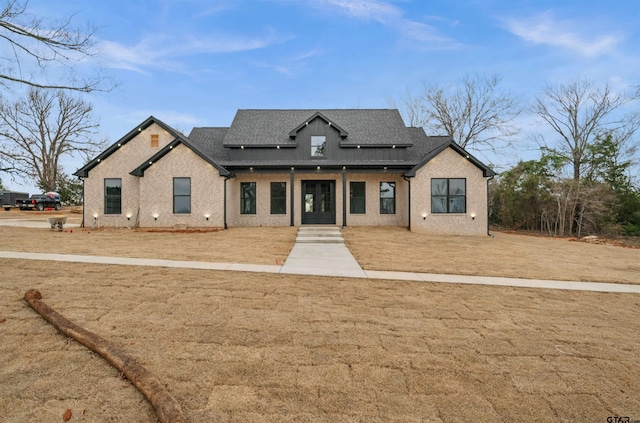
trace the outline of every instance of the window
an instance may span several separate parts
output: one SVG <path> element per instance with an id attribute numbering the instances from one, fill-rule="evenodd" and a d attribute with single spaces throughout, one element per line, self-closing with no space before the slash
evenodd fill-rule
<path id="1" fill-rule="evenodd" d="M 159 148 L 159 135 L 157 134 L 151 134 L 150 137 L 150 147 L 153 148 Z"/>
<path id="2" fill-rule="evenodd" d="M 286 214 L 286 182 L 271 182 L 271 214 Z"/>
<path id="3" fill-rule="evenodd" d="M 365 196 L 365 182 L 350 182 L 350 214 L 365 214 Z"/>
<path id="4" fill-rule="evenodd" d="M 104 180 L 104 214 L 121 214 L 122 188 L 122 183 L 120 178 L 108 178 Z"/>
<path id="5" fill-rule="evenodd" d="M 185 177 L 177 177 L 173 179 L 173 213 L 178 214 L 187 213 L 187 214 L 191 212 L 191 178 Z"/>
<path id="6" fill-rule="evenodd" d="M 241 214 L 256 214 L 256 182 L 242 182 L 240 187 L 241 189 Z"/>
<path id="7" fill-rule="evenodd" d="M 395 214 L 396 210 L 396 203 L 395 194 L 396 182 L 380 182 L 380 214 Z"/>
<path id="8" fill-rule="evenodd" d="M 326 138 L 325 136 L 311 136 L 311 157 L 325 157 Z"/>
<path id="9" fill-rule="evenodd" d="M 466 179 L 462 178 L 452 179 L 431 179 L 431 213 L 466 213 Z"/>

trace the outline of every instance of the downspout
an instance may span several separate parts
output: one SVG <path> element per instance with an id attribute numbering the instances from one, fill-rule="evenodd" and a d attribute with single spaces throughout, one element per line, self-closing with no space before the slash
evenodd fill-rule
<path id="1" fill-rule="evenodd" d="M 495 176 L 490 176 L 487 180 L 487 203 L 486 201 L 487 207 L 487 235 L 489 236 L 493 236 L 490 234 L 489 223 L 489 216 L 490 212 L 489 203 L 489 181 L 493 179 L 494 177 Z"/>
<path id="2" fill-rule="evenodd" d="M 290 173 L 290 226 L 295 226 L 294 213 L 295 208 L 294 195 L 294 170 L 293 167 Z"/>
<path id="3" fill-rule="evenodd" d="M 404 180 L 408 182 L 408 230 L 411 231 L 411 182 L 410 177 L 407 177 L 404 173 L 402 176 Z"/>
<path id="4" fill-rule="evenodd" d="M 347 222 L 346 201 L 346 171 L 347 170 L 343 169 L 342 176 L 342 198 L 342 207 L 343 215 L 342 224 L 342 228 L 343 230 L 346 225 L 347 227 Z"/>
<path id="5" fill-rule="evenodd" d="M 228 229 L 227 220 L 227 180 L 231 178 L 232 177 L 227 175 L 224 180 L 224 184 L 223 197 L 224 197 L 223 204 L 223 226 L 225 230 Z"/>
<path id="6" fill-rule="evenodd" d="M 82 208 L 83 212 L 82 213 L 82 217 L 81 228 L 85 228 L 85 179 L 83 176 L 81 179 L 83 184 L 82 185 Z"/>

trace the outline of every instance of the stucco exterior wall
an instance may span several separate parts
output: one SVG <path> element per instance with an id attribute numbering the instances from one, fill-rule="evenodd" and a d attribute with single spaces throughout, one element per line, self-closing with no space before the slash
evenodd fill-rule
<path id="1" fill-rule="evenodd" d="M 146 129 L 141 131 L 137 136 L 122 146 L 112 154 L 92 169 L 84 180 L 84 218 L 85 226 L 116 227 L 134 226 L 139 207 L 139 178 L 129 173 L 173 140 L 172 136 L 158 125 L 154 123 Z M 104 215 L 104 178 L 122 178 L 122 193 L 121 214 Z M 152 148 L 150 142 L 150 134 L 159 134 L 159 147 Z M 129 215 L 131 220 L 126 220 Z"/>
<path id="2" fill-rule="evenodd" d="M 289 226 L 291 222 L 291 190 L 290 173 L 273 174 L 255 173 L 240 174 L 227 182 L 228 226 Z M 357 226 L 396 225 L 406 226 L 408 222 L 408 199 L 407 184 L 398 173 L 347 173 L 346 181 L 347 217 L 346 225 Z M 309 180 L 315 181 L 330 180 L 335 182 L 336 225 L 343 226 L 343 196 L 342 173 L 300 172 L 294 172 L 294 226 L 301 226 L 302 210 L 302 199 L 301 195 L 302 181 Z M 349 181 L 365 182 L 366 196 L 366 214 L 349 214 Z M 270 182 L 286 182 L 287 186 L 286 214 L 274 215 L 270 213 Z M 256 182 L 256 214 L 240 214 L 240 182 Z M 396 214 L 380 214 L 380 182 L 396 182 Z"/>
<path id="3" fill-rule="evenodd" d="M 180 144 L 156 164 L 148 168 L 140 179 L 140 212 L 139 221 L 141 227 L 168 227 L 211 228 L 224 226 L 223 206 L 224 190 L 224 177 L 219 176 L 219 171 L 201 158 L 187 147 Z M 173 181 L 174 177 L 190 178 L 191 198 L 191 213 L 173 213 Z"/>
<path id="4" fill-rule="evenodd" d="M 411 183 L 411 214 L 412 218 L 411 231 L 422 233 L 464 235 L 487 235 L 487 178 L 483 177 L 482 171 L 449 147 L 417 171 Z M 431 213 L 431 178 L 466 178 L 466 213 L 452 214 Z"/>

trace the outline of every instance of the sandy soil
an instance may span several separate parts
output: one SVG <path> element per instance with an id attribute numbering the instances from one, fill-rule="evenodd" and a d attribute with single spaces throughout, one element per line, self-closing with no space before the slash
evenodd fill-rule
<path id="1" fill-rule="evenodd" d="M 438 236 L 413 233 L 398 227 L 356 227 L 343 230 L 346 244 L 363 268 L 373 270 L 394 270 L 401 271 L 409 269 L 416 272 L 509 277 L 578 281 L 592 281 L 626 283 L 640 283 L 640 249 L 580 242 L 573 239 L 550 238 L 493 232 L 494 237 L 460 236 Z"/>
<path id="2" fill-rule="evenodd" d="M 629 283 L 640 283 L 640 249 L 587 243 L 566 239 L 558 239 L 493 232 L 494 237 L 435 236 L 412 233 L 401 227 L 347 227 L 343 232 L 346 244 L 362 267 L 369 270 L 388 270 L 487 276 L 517 277 L 535 279 Z M 75 230 L 71 232 L 51 232 L 47 229 L 33 229 L 0 226 L 0 250 L 166 259 L 259 264 L 283 264 L 295 242 L 297 228 L 289 227 L 231 228 L 227 231 L 186 233 L 174 232 L 151 232 L 140 230 Z M 46 220 L 47 214 L 39 216 L 33 212 L 23 212 L 17 217 Z M 79 219 L 78 215 L 70 214 L 69 219 Z"/>
<path id="3" fill-rule="evenodd" d="M 159 377 L 182 405 L 192 422 L 282 422 L 293 421 L 330 422 L 603 421 L 610 415 L 640 417 L 640 367 L 636 364 L 640 345 L 639 295 L 469 286 L 191 270 L 3 260 L 2 268 L 20 270 L 6 273 L 0 288 L 0 357 L 0 414 L 4 422 L 61 421 L 65 409 L 72 409 L 73 421 L 154 422 L 154 412 L 138 392 L 101 358 L 59 334 L 21 300 L 27 288 L 39 288 L 46 303 L 75 322 L 119 345 Z"/>
<path id="4" fill-rule="evenodd" d="M 192 422 L 315 422 L 606 421 L 607 416 L 627 416 L 640 420 L 640 327 L 638 295 L 282 275 L 11 260 L 3 259 L 0 301 L 0 421 L 61 421 L 65 410 L 72 409 L 72 422 L 155 422 L 155 413 L 136 389 L 101 358 L 58 333 L 21 299 L 29 288 L 40 289 L 46 303 L 76 323 L 117 344 L 159 377 L 182 405 Z M 420 237 L 399 228 L 348 228 L 344 239 L 365 268 L 454 273 L 491 272 L 512 276 L 638 282 L 639 250 L 496 233 L 496 238 Z M 286 257 L 296 237 L 294 228 L 234 228 L 220 233 L 152 233 L 132 231 L 62 232 L 0 226 L 0 250 L 52 252 L 274 264 Z"/>
<path id="5" fill-rule="evenodd" d="M 292 227 L 276 228 L 231 228 L 225 231 L 211 232 L 152 232 L 141 230 L 112 229 L 96 230 L 73 229 L 62 232 L 39 229 L 0 226 L 0 250 L 34 252 L 148 258 L 233 263 L 264 264 L 282 264 L 288 255 L 295 242 L 297 229 Z"/>

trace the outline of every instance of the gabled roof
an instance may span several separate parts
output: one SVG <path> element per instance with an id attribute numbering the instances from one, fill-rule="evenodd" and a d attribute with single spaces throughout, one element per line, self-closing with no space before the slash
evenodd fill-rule
<path id="1" fill-rule="evenodd" d="M 203 152 L 213 159 L 219 162 L 228 159 L 228 149 L 223 148 L 223 141 L 229 129 L 228 127 L 194 127 L 188 136 L 189 140 L 199 148 Z"/>
<path id="2" fill-rule="evenodd" d="M 410 146 L 411 142 L 407 136 L 406 127 L 397 109 L 303 109 L 281 110 L 274 109 L 266 110 L 242 109 L 237 112 L 224 140 L 224 147 L 236 147 L 245 146 L 249 147 L 276 146 L 286 147 L 296 145 L 296 141 L 289 136 L 292 131 L 298 130 L 309 121 L 310 117 L 321 116 L 323 120 L 333 123 L 338 123 L 342 135 L 346 134 L 342 141 L 340 146 Z"/>
<path id="3" fill-rule="evenodd" d="M 310 117 L 303 122 L 302 122 L 295 128 L 289 132 L 289 137 L 293 139 L 296 137 L 298 132 L 307 125 L 315 119 L 319 118 L 325 121 L 329 125 L 334 127 L 338 131 L 341 138 L 347 138 L 348 132 L 343 129 L 338 125 L 334 122 L 333 122 L 323 114 L 319 110 Z"/>
<path id="4" fill-rule="evenodd" d="M 415 166 L 404 174 L 408 177 L 414 177 L 419 169 L 447 148 L 451 148 L 456 152 L 468 160 L 482 171 L 484 177 L 491 177 L 497 175 L 494 171 L 457 144 L 448 136 L 426 136 L 422 128 L 412 128 L 420 131 L 428 141 L 414 144 L 414 148 L 417 144 L 422 146 L 421 151 L 416 151 L 412 154 L 420 156 L 420 160 Z M 415 137 L 420 137 L 419 132 L 414 132 Z"/>
<path id="5" fill-rule="evenodd" d="M 185 137 L 179 137 L 168 144 L 154 155 L 139 166 L 130 173 L 131 175 L 143 177 L 146 170 L 174 149 L 178 145 L 182 144 L 188 148 L 219 171 L 219 176 L 229 176 L 230 174 L 225 168 L 220 165 L 208 154 L 197 145 Z"/>
<path id="6" fill-rule="evenodd" d="M 158 125 L 177 139 L 184 138 L 186 137 L 163 122 L 153 116 L 151 116 L 144 121 L 101 153 L 96 157 L 84 166 L 76 171 L 73 175 L 80 177 L 87 177 L 89 171 L 99 164 L 103 160 L 107 158 L 120 148 L 123 145 L 130 141 L 142 131 L 146 129 L 154 123 Z"/>

